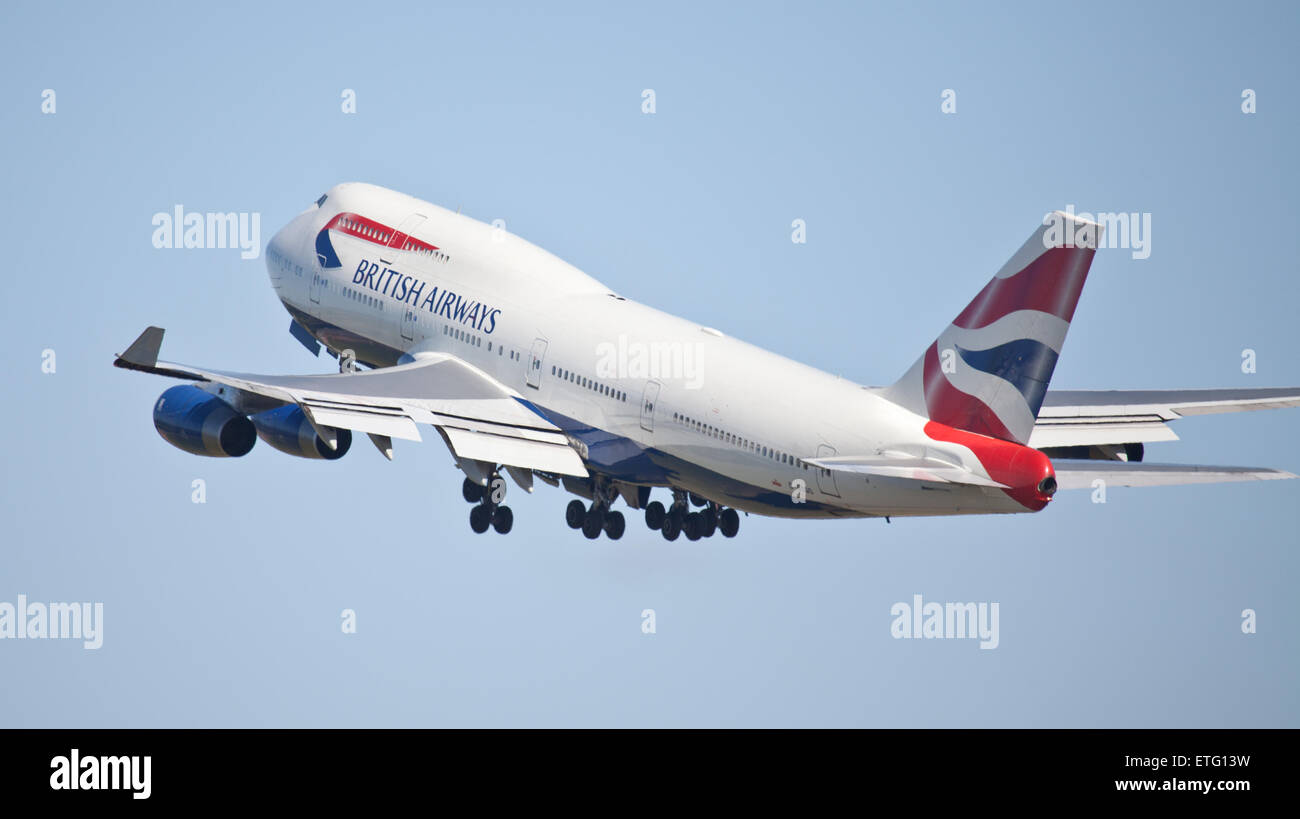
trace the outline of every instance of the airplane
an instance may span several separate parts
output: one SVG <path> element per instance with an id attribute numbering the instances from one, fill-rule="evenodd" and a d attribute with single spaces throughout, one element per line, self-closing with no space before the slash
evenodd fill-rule
<path id="1" fill-rule="evenodd" d="M 1048 391 L 1048 386 L 1101 236 L 1102 226 L 1071 213 L 1053 211 L 896 383 L 883 387 L 860 385 L 623 297 L 580 270 L 506 230 L 380 186 L 346 182 L 332 188 L 270 239 L 264 254 L 271 285 L 290 316 L 290 334 L 317 357 L 322 347 L 338 361 L 338 373 L 257 376 L 159 361 L 163 329 L 149 326 L 114 362 L 114 366 L 182 379 L 155 401 L 153 423 L 163 439 L 190 454 L 243 457 L 258 440 L 297 457 L 335 461 L 349 451 L 354 433 L 363 433 L 391 461 L 394 439 L 421 441 L 420 427 L 436 429 L 461 472 L 472 531 L 508 533 L 514 524 L 502 472 L 527 493 L 540 481 L 578 496 L 566 506 L 566 523 L 589 539 L 622 537 L 626 524 L 619 500 L 667 540 L 737 535 L 741 513 L 796 518 L 865 518 L 1038 512 L 1062 489 L 1295 478 L 1276 469 L 1145 463 L 1145 444 L 1178 439 L 1168 424 L 1183 416 L 1300 406 L 1300 388 L 1127 391 Z M 650 498 L 653 490 L 667 491 L 668 504 Z"/>

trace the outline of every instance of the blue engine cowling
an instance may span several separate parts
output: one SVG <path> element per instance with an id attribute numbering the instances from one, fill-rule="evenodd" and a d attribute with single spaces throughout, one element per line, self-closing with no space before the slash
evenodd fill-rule
<path id="1" fill-rule="evenodd" d="M 341 458 L 349 450 L 352 439 L 351 431 L 347 429 L 336 429 L 337 448 L 332 450 L 318 435 L 299 406 L 291 404 L 253 415 L 251 420 L 256 429 L 256 434 L 269 445 L 285 453 L 300 457 L 331 460 Z"/>
<path id="2" fill-rule="evenodd" d="M 193 454 L 218 457 L 240 457 L 248 453 L 256 443 L 256 432 L 253 423 L 220 399 L 192 384 L 173 387 L 164 392 L 155 403 L 153 417 L 156 430 L 164 440 L 182 450 Z"/>

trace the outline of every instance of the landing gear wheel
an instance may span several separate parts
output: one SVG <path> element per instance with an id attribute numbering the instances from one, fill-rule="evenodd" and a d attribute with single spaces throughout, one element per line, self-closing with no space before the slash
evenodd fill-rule
<path id="1" fill-rule="evenodd" d="M 664 520 L 661 528 L 661 532 L 665 540 L 670 541 L 675 541 L 681 533 L 681 523 L 679 518 L 669 515 Z"/>
<path id="2" fill-rule="evenodd" d="M 471 503 L 478 503 L 483 497 L 484 488 L 479 484 L 466 477 L 462 486 L 462 494 L 465 501 Z"/>
<path id="3" fill-rule="evenodd" d="M 513 514 L 511 509 L 507 506 L 501 506 L 496 508 L 491 521 L 493 528 L 500 534 L 506 534 L 511 531 L 513 524 Z"/>
<path id="4" fill-rule="evenodd" d="M 693 493 L 689 493 L 689 500 L 691 504 L 697 507 L 704 507 L 708 502 L 706 499 L 692 492 Z"/>
<path id="5" fill-rule="evenodd" d="M 740 523 L 739 514 L 733 509 L 728 508 L 721 511 L 719 517 L 718 526 L 723 535 L 728 538 L 735 537 L 738 532 Z"/>
<path id="6" fill-rule="evenodd" d="M 604 529 L 608 537 L 612 540 L 619 540 L 624 533 L 626 524 L 624 516 L 621 512 L 616 511 L 612 511 L 605 516 Z"/>
<path id="7" fill-rule="evenodd" d="M 604 527 L 604 515 L 601 510 L 594 508 L 587 512 L 584 520 L 582 524 L 582 531 L 585 537 L 593 540 L 598 538 Z"/>
<path id="8" fill-rule="evenodd" d="M 661 528 L 667 515 L 665 508 L 661 502 L 657 501 L 653 501 L 645 508 L 645 520 L 648 527 L 653 530 L 657 530 Z"/>
<path id="9" fill-rule="evenodd" d="M 701 533 L 704 538 L 712 537 L 715 533 L 718 527 L 718 514 L 716 508 L 711 506 L 700 513 L 703 525 Z"/>
<path id="10" fill-rule="evenodd" d="M 480 504 L 473 507 L 470 514 L 470 524 L 473 531 L 480 534 L 486 532 L 491 524 L 493 515 L 490 507 Z"/>
<path id="11" fill-rule="evenodd" d="M 687 515 L 683 527 L 683 531 L 687 538 L 692 541 L 699 540 L 703 533 L 704 523 L 703 516 L 695 511 Z"/>
<path id="12" fill-rule="evenodd" d="M 675 520 L 677 525 L 678 530 L 682 530 L 687 513 L 687 508 L 685 504 L 680 504 L 674 503 L 667 513 L 667 516 Z"/>
<path id="13" fill-rule="evenodd" d="M 567 505 L 565 515 L 568 526 L 572 529 L 578 529 L 582 527 L 587 513 L 585 505 L 581 501 L 574 499 Z"/>

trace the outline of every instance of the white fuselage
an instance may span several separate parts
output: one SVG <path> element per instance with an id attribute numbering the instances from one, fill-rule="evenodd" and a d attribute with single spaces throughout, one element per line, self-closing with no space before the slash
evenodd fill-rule
<path id="1" fill-rule="evenodd" d="M 595 279 L 515 235 L 403 194 L 366 184 L 342 184 L 328 191 L 322 204 L 299 215 L 269 242 L 267 266 L 279 298 L 298 321 L 335 353 L 351 348 L 360 362 L 385 367 L 433 352 L 453 354 L 500 382 L 567 432 L 591 471 L 629 485 L 674 486 L 752 513 L 801 517 L 1018 512 L 1027 510 L 998 489 L 834 473 L 805 464 L 803 459 L 936 446 L 923 432 L 926 420 L 864 387 L 614 294 Z M 395 232 L 402 247 L 388 246 Z M 953 457 L 968 459 L 959 446 Z"/>

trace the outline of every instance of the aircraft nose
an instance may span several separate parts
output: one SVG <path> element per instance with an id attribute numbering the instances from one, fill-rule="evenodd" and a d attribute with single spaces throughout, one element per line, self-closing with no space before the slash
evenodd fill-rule
<path id="1" fill-rule="evenodd" d="M 291 265 L 291 255 L 288 251 L 286 229 L 280 229 L 270 240 L 267 245 L 265 256 L 267 271 L 273 286 L 278 290 L 282 278 Z"/>

